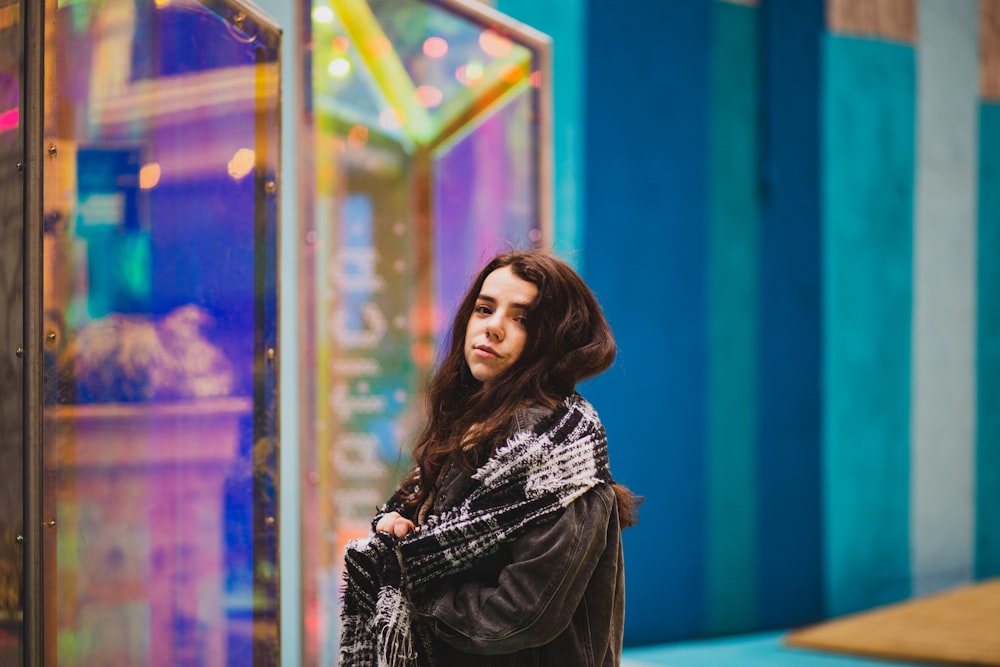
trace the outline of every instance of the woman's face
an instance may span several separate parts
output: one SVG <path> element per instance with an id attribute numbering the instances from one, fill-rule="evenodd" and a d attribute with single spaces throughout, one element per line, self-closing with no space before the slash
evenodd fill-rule
<path id="1" fill-rule="evenodd" d="M 528 307 L 537 295 L 538 289 L 535 285 L 516 276 L 508 265 L 495 270 L 486 277 L 467 325 L 464 348 L 466 360 L 472 374 L 477 380 L 484 382 L 494 377 L 515 363 L 523 352 L 526 341 L 525 316 Z"/>

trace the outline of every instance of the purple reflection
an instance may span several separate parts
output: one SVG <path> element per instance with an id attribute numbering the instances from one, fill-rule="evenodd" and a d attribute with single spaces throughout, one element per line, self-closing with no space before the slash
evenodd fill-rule
<path id="1" fill-rule="evenodd" d="M 534 158 L 535 133 L 531 121 L 531 94 L 522 94 L 504 107 L 443 154 L 438 156 L 434 166 L 434 244 L 436 331 L 439 335 L 448 323 L 443 321 L 443 313 L 452 312 L 475 272 L 486 258 L 509 245 L 525 248 L 535 246 L 532 233 L 538 226 L 537 204 L 533 194 L 535 179 Z"/>
<path id="2" fill-rule="evenodd" d="M 46 243 L 59 251 L 53 272 L 66 287 L 47 299 L 59 343 L 48 348 L 46 430 L 60 524 L 58 574 L 52 585 L 61 664 L 196 665 L 254 665 L 259 627 L 275 625 L 274 588 L 268 576 L 277 546 L 263 540 L 265 517 L 274 517 L 273 443 L 274 372 L 264 368 L 263 349 L 274 341 L 276 281 L 274 270 L 275 212 L 263 184 L 276 176 L 262 167 L 274 153 L 276 100 L 258 87 L 272 68 L 257 66 L 275 55 L 199 3 L 158 4 L 148 0 L 71 3 L 57 12 L 60 39 L 51 46 L 59 125 L 59 178 L 72 172 L 75 200 L 46 213 Z M 142 170 L 155 167 L 157 178 L 141 179 Z"/>

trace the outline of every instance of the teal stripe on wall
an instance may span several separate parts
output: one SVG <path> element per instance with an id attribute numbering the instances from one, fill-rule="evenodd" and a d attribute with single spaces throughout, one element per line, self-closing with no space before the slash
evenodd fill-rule
<path id="1" fill-rule="evenodd" d="M 713 10 L 711 81 L 710 168 L 709 328 L 708 501 L 706 620 L 708 634 L 742 631 L 755 626 L 755 543 L 755 451 L 756 321 L 758 276 L 757 105 L 757 9 L 716 1 Z"/>
<path id="2" fill-rule="evenodd" d="M 914 248 L 911 425 L 911 518 L 912 595 L 925 595 L 968 582 L 972 578 L 974 555 L 975 400 L 976 202 L 977 193 L 979 57 L 978 46 L 979 0 L 920 0 L 919 9 L 920 40 L 917 51 L 917 184 L 914 223 Z"/>
<path id="3" fill-rule="evenodd" d="M 913 48 L 904 45 L 828 35 L 824 39 L 823 147 L 824 293 L 824 476 L 827 612 L 838 615 L 905 598 L 909 592 L 909 403 L 915 80 Z"/>
<path id="4" fill-rule="evenodd" d="M 553 94 L 554 117 L 552 126 L 554 219 L 553 238 L 549 239 L 553 250 L 565 260 L 579 269 L 580 257 L 584 241 L 586 211 L 582 202 L 584 194 L 582 187 L 585 173 L 584 116 L 586 4 L 582 2 L 541 2 L 537 0 L 497 0 L 493 5 L 501 12 L 548 35 L 552 40 Z"/>
<path id="5" fill-rule="evenodd" d="M 1000 576 L 1000 103 L 981 105 L 979 118 L 980 166 L 978 226 L 978 279 L 977 366 L 978 387 L 977 402 L 976 520 L 975 577 L 980 578 Z"/>

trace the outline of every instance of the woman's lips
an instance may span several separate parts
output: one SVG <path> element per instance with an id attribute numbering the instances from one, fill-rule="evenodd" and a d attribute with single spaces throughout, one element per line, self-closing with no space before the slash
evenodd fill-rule
<path id="1" fill-rule="evenodd" d="M 485 345 L 474 345 L 474 350 L 478 356 L 484 357 L 499 358 L 500 355 L 494 350 L 490 347 Z"/>

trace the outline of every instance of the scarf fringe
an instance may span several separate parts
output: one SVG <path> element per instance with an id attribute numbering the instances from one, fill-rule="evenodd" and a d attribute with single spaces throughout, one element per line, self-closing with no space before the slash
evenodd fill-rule
<path id="1" fill-rule="evenodd" d="M 410 621 L 411 617 L 410 603 L 399 589 L 387 586 L 381 588 L 377 599 L 374 619 L 375 623 L 376 645 L 378 649 L 378 667 L 415 667 L 418 663 L 417 651 Z"/>

